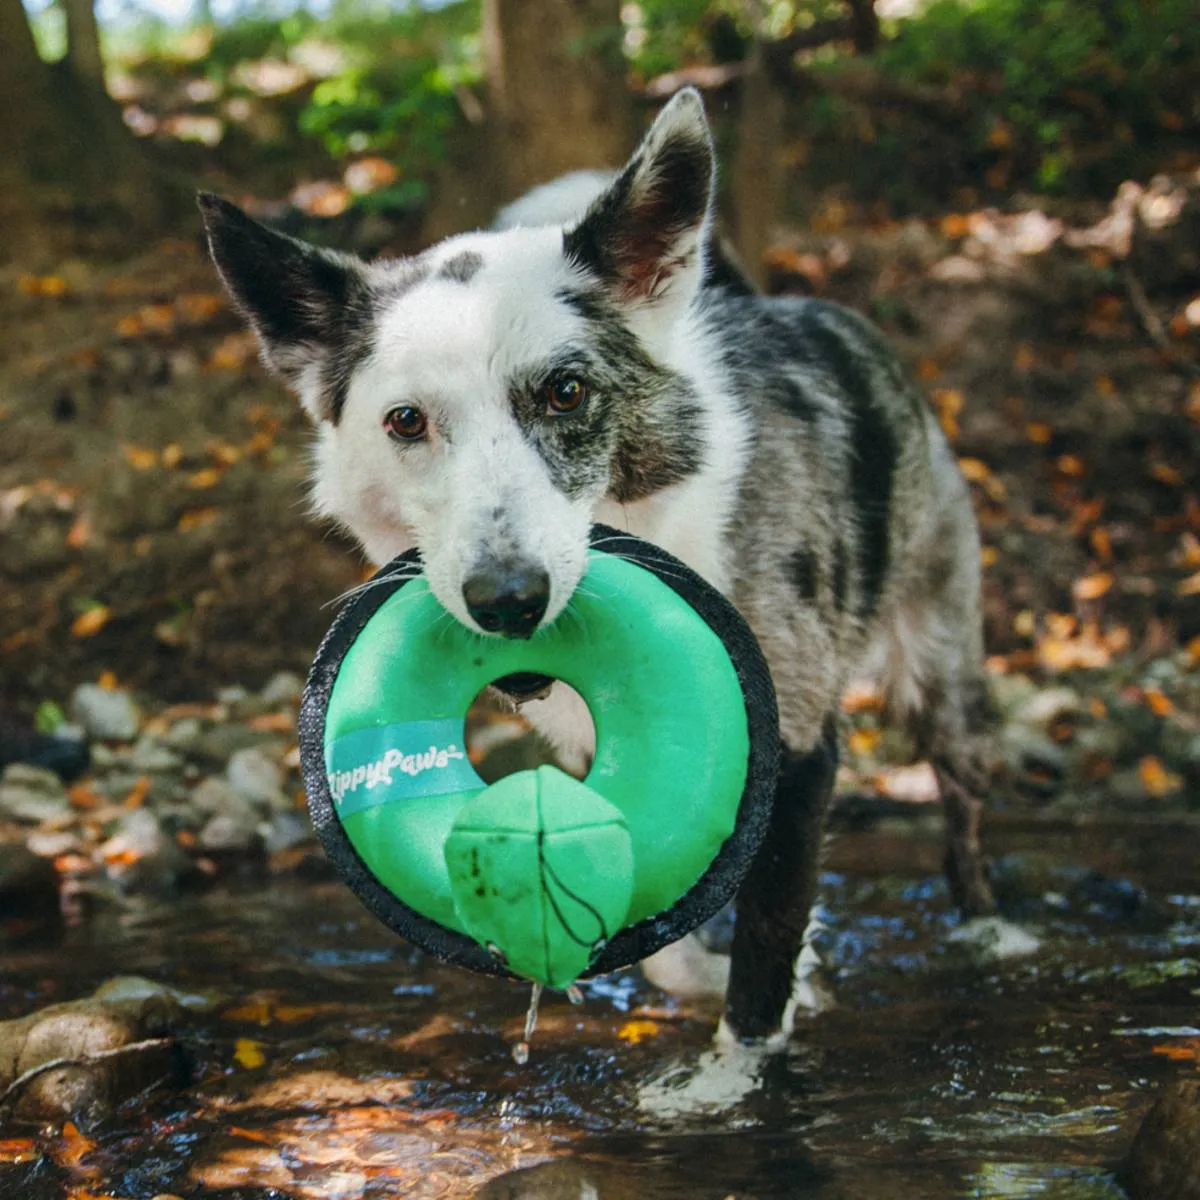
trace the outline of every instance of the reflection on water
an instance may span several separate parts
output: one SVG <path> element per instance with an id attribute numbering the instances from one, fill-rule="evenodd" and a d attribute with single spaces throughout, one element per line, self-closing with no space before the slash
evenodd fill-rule
<path id="1" fill-rule="evenodd" d="M 271 882 L 167 905 L 134 905 L 8 948 L 0 980 L 0 1018 L 87 993 L 110 975 L 139 973 L 219 1000 L 185 1032 L 194 1080 L 186 1092 L 152 1097 L 90 1135 L 86 1154 L 34 1129 L 0 1130 L 0 1196 L 55 1200 L 71 1187 L 84 1194 L 147 1200 L 163 1192 L 201 1200 L 376 1200 L 395 1197 L 540 1197 L 878 1200 L 1026 1197 L 1091 1200 L 1121 1196 L 1111 1175 L 1153 1090 L 1200 1062 L 1200 902 L 1194 893 L 1197 833 L 1124 838 L 1107 834 L 1009 837 L 998 878 L 1009 915 L 1044 941 L 1034 957 L 984 965 L 948 936 L 956 924 L 933 862 L 935 842 L 913 836 L 907 858 L 870 832 L 843 837 L 826 876 L 824 953 L 836 974 L 841 1006 L 803 1026 L 786 1054 L 769 1057 L 711 1048 L 716 1012 L 701 1002 L 672 1002 L 630 972 L 588 985 L 580 1008 L 556 994 L 545 997 L 528 1065 L 513 1063 L 529 989 L 476 977 L 430 962 L 377 925 L 338 883 Z M 38 1153 L 3 1154 L 9 1137 L 34 1139 Z"/>

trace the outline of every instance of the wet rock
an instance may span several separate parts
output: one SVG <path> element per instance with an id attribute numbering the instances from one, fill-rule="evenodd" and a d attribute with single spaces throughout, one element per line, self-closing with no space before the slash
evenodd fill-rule
<path id="1" fill-rule="evenodd" d="M 646 1180 L 631 1178 L 628 1173 L 619 1173 L 605 1166 L 576 1160 L 565 1159 L 508 1172 L 490 1181 L 474 1193 L 473 1200 L 580 1200 L 588 1197 L 597 1200 L 641 1200 L 648 1192 Z"/>
<path id="2" fill-rule="evenodd" d="M 230 784 L 237 793 L 250 802 L 259 806 L 281 811 L 291 807 L 282 789 L 284 776 L 281 767 L 262 750 L 255 746 L 237 752 L 231 757 L 227 769 L 227 777 Z"/>
<path id="3" fill-rule="evenodd" d="M 59 906 L 59 876 L 51 861 L 41 857 L 20 845 L 0 844 L 0 922 L 6 918 L 25 917 L 57 913 Z"/>
<path id="4" fill-rule="evenodd" d="M 167 989 L 152 987 L 133 994 L 101 990 L 89 998 L 51 1006 L 25 1017 L 0 1023 L 0 1095 L 8 1096 L 8 1112 L 25 1119 L 72 1119 L 86 1128 L 105 1118 L 122 1102 L 158 1084 L 181 1079 L 180 1063 L 171 1033 L 182 1017 L 182 1008 Z"/>
<path id="5" fill-rule="evenodd" d="M 0 781 L 0 818 L 28 824 L 38 824 L 61 817 L 70 812 L 70 801 L 57 774 L 48 769 L 22 764 L 13 764 L 5 769 Z"/>
<path id="6" fill-rule="evenodd" d="M 237 722 L 214 724 L 203 730 L 189 749 L 190 756 L 223 768 L 235 753 L 243 749 L 258 746 L 265 740 L 262 735 Z"/>
<path id="7" fill-rule="evenodd" d="M 128 741 L 136 736 L 140 723 L 140 715 L 137 705 L 129 694 L 122 691 L 103 688 L 95 684 L 82 684 L 76 688 L 71 697 L 70 708 L 72 717 L 92 737 L 105 740 Z"/>
<path id="8" fill-rule="evenodd" d="M 1196 1200 L 1200 1195 L 1200 1079 L 1187 1079 L 1169 1087 L 1155 1103 L 1143 1121 L 1129 1153 L 1124 1172 L 1124 1182 L 1133 1200 Z"/>
<path id="9" fill-rule="evenodd" d="M 275 708 L 298 703 L 304 689 L 304 680 L 294 672 L 281 671 L 272 676 L 260 694 L 261 703 L 268 708 Z"/>

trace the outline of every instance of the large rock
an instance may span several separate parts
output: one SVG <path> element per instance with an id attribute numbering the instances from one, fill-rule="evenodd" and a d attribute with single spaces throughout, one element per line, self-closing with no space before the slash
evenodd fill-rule
<path id="1" fill-rule="evenodd" d="M 151 986 L 138 989 L 113 988 L 112 981 L 90 998 L 54 1005 L 22 1018 L 0 1023 L 0 1094 L 22 1079 L 10 1101 L 11 1114 L 29 1120 L 73 1120 L 88 1127 L 107 1117 L 119 1104 L 161 1083 L 180 1082 L 181 1067 L 171 1034 L 183 1011 L 170 989 Z M 59 1059 L 63 1064 L 39 1072 L 35 1070 Z"/>
<path id="2" fill-rule="evenodd" d="M 1134 1140 L 1124 1169 L 1124 1182 L 1133 1200 L 1197 1200 L 1200 1196 L 1200 1079 L 1186 1079 L 1168 1088 L 1155 1103 L 1146 1116 Z"/>
<path id="3" fill-rule="evenodd" d="M 82 684 L 75 689 L 70 702 L 71 715 L 92 737 L 106 740 L 129 741 L 136 736 L 140 723 L 140 713 L 133 699 L 127 692 L 103 688 L 96 684 Z"/>
<path id="4" fill-rule="evenodd" d="M 5 769 L 0 781 L 0 818 L 27 824 L 37 824 L 60 817 L 70 812 L 70 801 L 59 778 L 53 771 L 23 764 L 13 764 Z"/>

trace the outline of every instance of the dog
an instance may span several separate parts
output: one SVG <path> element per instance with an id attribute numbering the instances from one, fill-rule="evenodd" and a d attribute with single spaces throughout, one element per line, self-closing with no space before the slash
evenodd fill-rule
<path id="1" fill-rule="evenodd" d="M 296 392 L 317 427 L 313 488 L 317 509 L 349 530 L 376 563 L 417 545 L 434 596 L 462 625 L 490 636 L 526 637 L 556 620 L 582 579 L 593 522 L 625 528 L 676 555 L 736 603 L 762 645 L 776 685 L 785 754 L 768 835 L 739 892 L 720 1033 L 736 1043 L 779 1044 L 790 1031 L 800 993 L 825 820 L 838 761 L 837 714 L 846 684 L 868 672 L 880 681 L 890 718 L 907 728 L 936 773 L 948 825 L 946 868 L 953 897 L 965 916 L 990 915 L 995 905 L 979 843 L 988 703 L 982 655 L 978 533 L 968 492 L 938 422 L 874 327 L 850 310 L 809 298 L 766 298 L 752 289 L 714 236 L 715 151 L 700 96 L 684 89 L 665 106 L 626 166 L 616 174 L 575 176 L 505 211 L 497 229 L 452 237 L 416 257 L 371 263 L 311 246 L 263 227 L 215 195 L 200 198 L 211 254 L 232 299 L 257 334 L 266 365 Z M 553 691 L 536 721 L 566 753 L 587 753 L 574 712 L 555 704 Z"/>

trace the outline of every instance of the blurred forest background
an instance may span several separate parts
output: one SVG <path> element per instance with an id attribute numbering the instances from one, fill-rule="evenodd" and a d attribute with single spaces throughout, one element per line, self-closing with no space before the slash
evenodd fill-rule
<path id="1" fill-rule="evenodd" d="M 289 232 L 363 254 L 414 252 L 440 236 L 487 223 L 498 204 L 567 169 L 620 164 L 657 106 L 684 83 L 703 89 L 721 147 L 724 228 L 764 289 L 818 295 L 854 305 L 885 328 L 927 390 L 973 484 L 984 533 L 987 632 L 999 697 L 1016 725 L 1008 767 L 1030 797 L 1060 796 L 1069 781 L 1144 805 L 1200 794 L 1200 381 L 1200 27 L 1193 0 L 461 0 L 433 3 L 135 0 L 0 0 L 0 319 L 0 697 L 13 719 L 53 728 L 80 682 L 137 690 L 149 704 L 211 697 L 219 686 L 258 687 L 280 668 L 303 670 L 332 614 L 327 605 L 368 567 L 336 533 L 317 530 L 304 510 L 307 428 L 294 403 L 264 376 L 202 253 L 193 192 L 214 189 Z M 857 705 L 853 753 L 872 771 L 879 741 L 870 698 Z"/>

